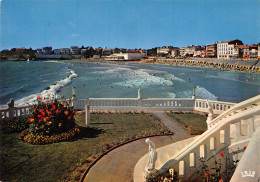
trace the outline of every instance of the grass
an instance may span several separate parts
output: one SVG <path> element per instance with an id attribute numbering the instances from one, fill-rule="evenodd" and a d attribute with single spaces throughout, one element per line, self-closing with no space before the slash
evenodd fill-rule
<path id="1" fill-rule="evenodd" d="M 1 133 L 0 138 L 0 146 L 1 152 L 0 165 L 0 181 L 26 181 L 43 182 L 64 181 L 76 168 L 86 161 L 87 158 L 93 154 L 98 153 L 97 149 L 101 146 L 108 143 L 126 138 L 130 138 L 136 136 L 140 136 L 145 133 L 155 132 L 154 133 L 162 132 L 166 129 L 152 121 L 150 117 L 146 114 L 91 114 L 91 123 L 84 133 L 82 133 L 76 140 L 44 145 L 33 145 L 22 142 L 19 138 L 19 133 L 15 133 L 7 134 Z M 76 121 L 79 125 L 84 126 L 84 114 L 76 114 Z M 75 178 L 77 178 L 79 174 L 74 173 Z"/>
<path id="2" fill-rule="evenodd" d="M 207 122 L 206 124 L 207 117 L 202 115 L 192 113 L 188 114 L 180 113 L 174 113 L 170 112 L 172 113 L 168 113 L 168 117 L 169 116 L 175 120 L 184 127 L 185 127 L 188 131 L 189 129 L 191 134 L 200 134 L 207 130 Z M 191 129 L 190 131 L 190 126 L 192 126 L 192 131 Z"/>

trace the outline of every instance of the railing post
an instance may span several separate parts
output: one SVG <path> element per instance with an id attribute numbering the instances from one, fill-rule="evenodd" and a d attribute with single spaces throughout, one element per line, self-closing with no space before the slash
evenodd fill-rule
<path id="1" fill-rule="evenodd" d="M 9 115 L 9 119 L 13 119 L 14 117 L 14 108 L 15 110 L 14 106 L 14 102 L 13 98 L 11 99 L 10 100 L 7 104 L 8 106 Z"/>
<path id="2" fill-rule="evenodd" d="M 90 106 L 89 105 L 85 105 L 85 119 L 86 125 L 87 127 L 90 123 Z"/>

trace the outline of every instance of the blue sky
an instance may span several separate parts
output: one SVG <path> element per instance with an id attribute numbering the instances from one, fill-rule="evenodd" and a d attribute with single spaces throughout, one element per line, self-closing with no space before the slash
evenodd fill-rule
<path id="1" fill-rule="evenodd" d="M 1 36 L 0 45 L 0 49 L 9 49 L 14 47 L 39 48 L 46 46 L 51 46 L 55 48 L 69 47 L 74 45 L 79 46 L 107 47 L 112 48 L 116 47 L 123 48 L 150 48 L 159 46 L 170 45 L 180 47 L 190 45 L 204 45 L 212 43 L 216 41 L 224 41 L 234 39 L 240 39 L 246 44 L 256 44 L 260 42 L 260 0 L 83 0 L 2 0 L 1 5 L 1 27 L 0 32 Z"/>

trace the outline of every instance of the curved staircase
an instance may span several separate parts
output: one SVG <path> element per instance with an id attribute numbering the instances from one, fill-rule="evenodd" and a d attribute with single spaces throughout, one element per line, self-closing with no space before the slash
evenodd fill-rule
<path id="1" fill-rule="evenodd" d="M 174 169 L 184 181 L 194 174 L 201 164 L 199 161 L 200 158 L 204 158 L 208 166 L 212 165 L 213 160 L 211 160 L 222 152 L 231 159 L 240 161 L 245 151 L 244 146 L 248 146 L 247 151 L 251 145 L 248 145 L 258 126 L 260 126 L 260 95 L 257 96 L 235 105 L 224 112 L 208 124 L 208 130 L 203 133 L 203 134 L 193 138 L 182 141 L 157 149 L 158 152 L 158 156 L 155 167 L 160 174 L 166 172 L 170 169 Z M 136 166 L 134 174 L 134 182 L 144 181 L 144 178 L 140 177 L 144 170 L 144 168 L 147 162 L 147 154 L 140 159 Z M 259 175 L 260 170 L 258 170 L 255 175 L 255 176 Z M 259 152 L 255 152 L 256 156 Z"/>

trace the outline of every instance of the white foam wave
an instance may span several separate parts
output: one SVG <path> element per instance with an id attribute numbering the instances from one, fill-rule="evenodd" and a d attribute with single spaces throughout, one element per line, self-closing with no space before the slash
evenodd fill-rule
<path id="1" fill-rule="evenodd" d="M 197 98 L 206 99 L 213 100 L 217 100 L 217 96 L 216 96 L 203 87 L 197 86 L 196 91 L 196 96 Z"/>
<path id="2" fill-rule="evenodd" d="M 59 81 L 52 85 L 50 85 L 48 89 L 41 92 L 37 94 L 33 94 L 29 96 L 23 98 L 16 101 L 15 103 L 17 106 L 30 105 L 34 103 L 37 99 L 38 96 L 45 97 L 45 98 L 49 98 L 55 96 L 58 91 L 63 87 L 67 85 L 72 82 L 72 79 L 78 77 L 78 75 L 72 70 L 70 70 L 70 75 L 68 76 L 64 79 Z"/>
<path id="3" fill-rule="evenodd" d="M 169 98 L 176 98 L 176 94 L 174 93 L 169 93 L 168 92 Z"/>
<path id="4" fill-rule="evenodd" d="M 114 83 L 114 85 L 117 85 L 129 87 L 148 87 L 152 85 L 170 86 L 172 86 L 174 81 L 178 81 L 185 82 L 184 80 L 177 77 L 173 75 L 166 72 L 158 71 L 153 71 L 145 69 L 133 70 L 124 68 L 124 75 L 126 79 L 125 81 Z"/>

